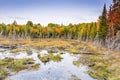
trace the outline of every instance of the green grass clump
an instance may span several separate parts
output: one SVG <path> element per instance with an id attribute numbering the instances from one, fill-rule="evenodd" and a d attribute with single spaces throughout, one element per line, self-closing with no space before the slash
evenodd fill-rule
<path id="1" fill-rule="evenodd" d="M 42 56 L 39 54 L 38 53 L 38 58 L 43 62 L 45 63 L 50 61 L 50 60 L 58 62 L 61 61 L 62 58 L 60 54 L 55 55 L 53 54 L 47 54 Z"/>
<path id="2" fill-rule="evenodd" d="M 51 54 L 49 56 L 50 60 L 56 61 L 57 62 L 61 61 L 62 58 L 60 54 L 55 55 Z"/>
<path id="3" fill-rule="evenodd" d="M 89 71 L 89 74 L 93 77 L 101 80 L 104 79 L 106 80 L 106 78 L 107 80 L 110 75 L 111 74 L 108 68 L 108 64 L 100 63 L 95 64 L 93 67 L 92 65 L 92 69 L 95 71 Z"/>
<path id="4" fill-rule="evenodd" d="M 38 53 L 38 58 L 43 62 L 45 62 L 43 63 L 49 62 L 50 58 L 49 60 L 49 55 L 46 55 L 42 56 L 39 54 Z"/>
<path id="5" fill-rule="evenodd" d="M 78 67 L 80 66 L 80 63 L 77 61 L 73 61 L 73 64 Z"/>
<path id="6" fill-rule="evenodd" d="M 0 60 L 0 80 L 4 80 L 2 79 L 8 76 L 6 75 L 10 74 L 6 72 L 8 71 L 5 71 L 6 68 L 13 72 L 18 72 L 22 70 L 28 69 L 32 70 L 30 69 L 35 69 L 39 68 L 39 64 L 35 64 L 33 59 L 31 58 L 30 58 L 16 59 L 16 60 L 12 58 L 6 58 L 2 60 Z"/>
<path id="7" fill-rule="evenodd" d="M 8 74 L 4 69 L 0 68 L 0 80 L 4 80 L 2 79 L 5 78 Z"/>
<path id="8" fill-rule="evenodd" d="M 2 60 L 0 60 L 0 68 L 4 68 L 8 66 L 13 60 L 14 62 L 14 59 L 12 58 L 6 58 Z"/>
<path id="9" fill-rule="evenodd" d="M 30 58 L 26 58 L 22 59 L 19 59 L 12 62 L 7 66 L 13 71 L 18 72 L 22 70 L 29 69 L 33 68 L 33 65 L 35 65 L 34 60 Z"/>

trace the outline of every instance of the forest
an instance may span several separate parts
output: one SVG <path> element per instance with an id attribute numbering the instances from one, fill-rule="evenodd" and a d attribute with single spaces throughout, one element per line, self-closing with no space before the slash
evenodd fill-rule
<path id="1" fill-rule="evenodd" d="M 113 0 L 113 4 L 111 4 L 110 8 L 107 12 L 106 5 L 105 3 L 104 5 L 102 14 L 98 17 L 98 21 L 96 22 L 87 23 L 73 24 L 66 25 L 50 23 L 46 26 L 42 26 L 41 24 L 33 24 L 33 22 L 31 21 L 29 21 L 25 24 L 27 25 L 18 25 L 16 21 L 15 21 L 11 24 L 5 25 L 7 24 L 0 24 L 0 36 L 3 37 L 11 38 L 12 40 L 13 36 L 15 38 L 56 38 L 73 39 L 77 39 L 85 41 L 96 41 L 96 40 L 100 42 L 104 45 L 105 45 L 106 40 L 110 39 L 115 40 L 117 39 L 115 38 L 119 38 L 120 33 L 119 29 L 120 31 L 120 1 L 118 0 Z"/>

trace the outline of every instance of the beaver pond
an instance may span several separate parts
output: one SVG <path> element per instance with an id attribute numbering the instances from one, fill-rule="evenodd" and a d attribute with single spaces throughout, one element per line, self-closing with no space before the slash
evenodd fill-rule
<path id="1" fill-rule="evenodd" d="M 40 50 L 30 49 L 30 51 L 28 52 L 24 51 L 16 53 L 13 53 L 9 50 L 4 49 L 0 49 L 1 53 L 0 51 L 0 58 L 1 60 L 5 60 L 6 58 L 10 58 L 15 60 L 20 59 L 33 59 L 34 63 L 34 64 L 38 64 L 38 68 L 34 69 L 23 69 L 22 71 L 22 69 L 18 72 L 14 72 L 17 70 L 11 70 L 11 68 L 7 67 L 6 69 L 8 72 L 9 73 L 7 78 L 4 79 L 7 80 L 34 80 L 32 79 L 39 80 L 95 80 L 87 74 L 88 67 L 86 66 L 81 65 L 83 64 L 76 64 L 75 61 L 79 59 L 81 55 L 79 54 L 71 54 L 67 52 L 64 51 L 60 52 L 54 51 L 50 51 L 53 53 L 48 53 L 48 51 L 46 50 Z M 29 63 L 27 64 L 31 64 L 33 63 Z"/>
<path id="2" fill-rule="evenodd" d="M 47 39 L 35 40 L 15 40 L 11 45 L 11 41 L 7 39 L 1 41 L 0 50 L 0 80 L 96 80 L 120 80 L 120 75 L 119 77 L 120 69 L 120 65 L 119 67 L 120 61 L 120 52 L 118 51 L 110 50 L 106 48 L 102 47 L 100 47 L 89 42 L 87 42 L 75 40 Z"/>

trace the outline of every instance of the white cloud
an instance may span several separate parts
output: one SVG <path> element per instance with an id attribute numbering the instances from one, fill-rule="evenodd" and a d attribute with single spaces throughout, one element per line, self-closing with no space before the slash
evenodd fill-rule
<path id="1" fill-rule="evenodd" d="M 75 24 L 76 23 L 88 22 L 97 21 L 97 19 L 99 15 L 102 12 L 96 11 L 96 9 L 95 8 L 91 9 L 83 8 L 72 8 L 60 9 L 52 8 L 48 9 L 35 7 L 28 7 L 28 8 L 16 10 L 9 11 L 5 10 L 7 11 L 4 10 L 2 15 L 1 13 L 0 22 L 5 22 L 6 24 L 11 23 L 15 20 L 16 20 L 18 24 L 26 24 L 27 21 L 30 20 L 34 22 L 35 23 L 41 23 L 43 25 L 48 25 L 46 24 L 51 23 L 66 24 L 64 25 L 71 23 Z"/>

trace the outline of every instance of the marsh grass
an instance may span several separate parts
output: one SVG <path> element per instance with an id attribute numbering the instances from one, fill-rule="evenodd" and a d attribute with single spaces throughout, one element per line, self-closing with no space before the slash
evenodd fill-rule
<path id="1" fill-rule="evenodd" d="M 73 54 L 79 54 L 79 50 L 77 49 L 72 49 L 69 48 L 65 50 Z"/>
<path id="2" fill-rule="evenodd" d="M 25 47 L 24 49 L 22 48 L 17 48 L 10 51 L 12 53 L 16 53 L 24 51 L 26 51 Z"/>
<path id="3" fill-rule="evenodd" d="M 62 58 L 60 54 L 57 54 L 55 55 L 51 53 L 47 54 L 41 56 L 40 54 L 38 54 L 38 58 L 43 62 L 45 63 L 50 61 L 54 61 L 57 62 L 61 61 Z"/>
<path id="4" fill-rule="evenodd" d="M 117 52 L 113 50 L 111 50 L 110 54 L 106 56 L 106 51 L 107 53 L 108 49 L 99 47 L 97 47 L 91 43 L 89 42 L 85 42 L 76 40 L 64 39 L 32 39 L 33 40 L 27 39 L 22 39 L 20 40 L 16 40 L 12 43 L 16 45 L 20 44 L 21 46 L 30 47 L 40 50 L 41 49 L 56 49 L 64 51 L 67 51 L 73 54 L 80 54 L 83 56 L 80 59 L 80 61 L 74 61 L 73 64 L 77 66 L 78 66 L 78 63 L 81 63 L 85 65 L 88 65 L 90 69 L 89 69 L 88 73 L 93 77 L 99 80 L 120 80 L 120 52 Z M 8 66 L 11 70 L 19 72 L 20 71 L 26 69 L 37 68 L 39 64 L 33 64 L 32 65 L 32 60 L 21 59 L 19 60 L 14 60 L 9 58 L 9 59 L 4 60 L 0 60 L 0 68 L 3 74 L 4 74 L 4 68 Z M 38 57 L 41 61 L 45 63 L 52 60 L 53 61 L 61 61 L 62 58 L 61 55 L 52 55 L 54 54 L 42 55 L 38 54 Z M 4 45 L 10 45 L 10 39 L 1 39 L 0 43 Z M 22 50 L 18 48 L 11 51 L 14 53 L 16 53 L 21 51 Z M 85 49 L 86 52 L 82 51 Z M 30 62 L 31 64 L 29 64 Z"/>
<path id="5" fill-rule="evenodd" d="M 110 55 L 109 54 L 110 58 L 109 59 L 105 57 L 107 56 L 103 55 L 88 55 L 84 54 L 83 56 L 82 54 L 82 58 L 85 60 L 81 61 L 83 64 L 88 65 L 90 69 L 89 69 L 88 73 L 93 77 L 99 80 L 120 80 L 120 75 L 119 77 L 120 70 L 120 66 L 119 68 L 120 62 L 119 63 L 120 59 L 120 58 L 114 58 L 117 56 L 119 56 L 120 57 L 120 55 L 118 54 L 114 54 L 114 56 Z"/>
<path id="6" fill-rule="evenodd" d="M 13 72 L 18 72 L 22 70 L 29 69 L 29 70 L 34 69 L 38 69 L 39 68 L 39 64 L 35 64 L 33 59 L 31 58 L 30 58 L 16 59 L 16 60 L 12 58 L 6 58 L 2 60 L 0 60 L 0 77 L 1 79 L 7 76 L 8 74 L 6 70 L 6 68 Z"/>
<path id="7" fill-rule="evenodd" d="M 31 58 L 22 58 L 24 59 L 19 59 L 12 62 L 7 66 L 13 71 L 18 72 L 22 70 L 29 69 L 33 69 L 31 68 L 35 69 L 33 68 L 38 68 L 38 64 L 35 64 L 33 59 Z"/>
<path id="8" fill-rule="evenodd" d="M 61 60 L 62 58 L 60 54 L 55 54 L 57 55 L 50 54 L 49 56 L 50 60 L 52 60 L 56 62 L 62 61 Z"/>
<path id="9" fill-rule="evenodd" d="M 50 55 L 46 55 L 42 56 L 39 54 L 38 53 L 38 58 L 43 62 L 45 63 L 50 61 L 49 56 Z"/>

